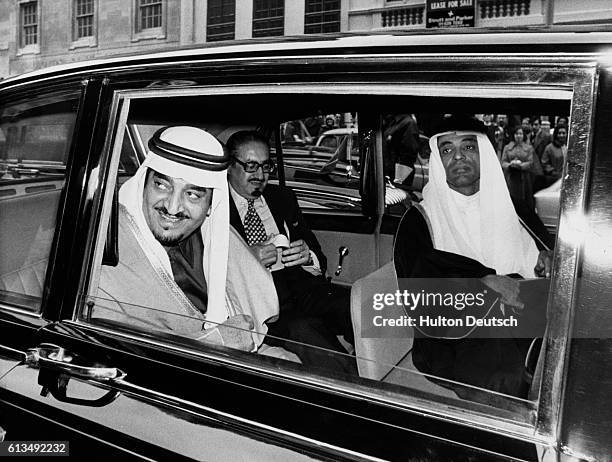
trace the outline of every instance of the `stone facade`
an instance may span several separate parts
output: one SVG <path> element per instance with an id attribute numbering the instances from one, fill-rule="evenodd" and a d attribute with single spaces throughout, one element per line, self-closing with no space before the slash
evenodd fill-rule
<path id="1" fill-rule="evenodd" d="M 162 14 L 163 20 L 163 29 L 154 35 L 147 36 L 136 32 L 135 21 L 135 0 L 94 0 L 95 22 L 94 35 L 84 40 L 75 40 L 72 24 L 74 0 L 38 0 L 39 16 L 38 46 L 27 49 L 21 46 L 19 34 L 20 15 L 20 5 L 25 2 L 17 0 L 0 0 L 0 78 L 59 64 L 126 54 L 137 54 L 160 50 L 177 48 L 181 46 L 181 0 L 165 0 Z"/>
<path id="2" fill-rule="evenodd" d="M 73 27 L 75 0 L 38 0 L 38 44 L 24 46 L 20 33 L 20 7 L 32 0 L 0 0 L 0 78 L 63 63 L 122 55 L 168 50 L 206 43 L 208 0 L 162 0 L 162 27 L 138 33 L 136 14 L 137 0 L 92 0 L 94 7 L 94 33 L 92 37 L 75 40 Z M 612 0 L 476 0 L 475 27 L 500 27 L 573 23 L 612 23 Z M 338 0 L 340 11 L 340 31 L 416 30 L 425 28 L 425 0 Z M 284 0 L 284 35 L 302 35 L 305 29 L 305 0 Z M 239 40 L 252 38 L 254 0 L 235 0 L 235 38 Z"/>

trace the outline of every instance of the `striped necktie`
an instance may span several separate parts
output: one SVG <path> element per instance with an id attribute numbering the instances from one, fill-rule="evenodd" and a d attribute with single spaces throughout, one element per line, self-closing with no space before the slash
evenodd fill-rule
<path id="1" fill-rule="evenodd" d="M 266 232 L 263 223 L 254 206 L 254 200 L 247 200 L 248 205 L 247 212 L 244 219 L 244 226 L 248 245 L 254 245 L 266 240 L 267 238 Z"/>

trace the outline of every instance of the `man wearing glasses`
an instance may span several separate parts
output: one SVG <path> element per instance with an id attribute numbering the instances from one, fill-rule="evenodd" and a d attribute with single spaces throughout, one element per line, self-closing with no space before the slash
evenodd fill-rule
<path id="1" fill-rule="evenodd" d="M 271 270 L 280 304 L 280 316 L 276 322 L 270 323 L 266 343 L 275 346 L 281 346 L 298 355 L 306 366 L 319 367 L 353 374 L 357 372 L 354 358 L 348 355 L 336 337 L 341 334 L 350 343 L 354 342 L 349 309 L 350 292 L 332 286 L 325 280 L 326 259 L 314 234 L 306 224 L 293 191 L 286 187 L 268 184 L 269 175 L 276 168 L 270 157 L 268 141 L 261 134 L 251 131 L 238 131 L 228 139 L 226 147 L 231 159 L 228 175 L 230 194 L 230 223 L 244 239 L 262 264 Z"/>

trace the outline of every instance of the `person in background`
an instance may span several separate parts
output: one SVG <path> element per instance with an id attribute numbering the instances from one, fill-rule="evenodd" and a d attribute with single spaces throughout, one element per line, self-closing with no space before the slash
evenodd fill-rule
<path id="1" fill-rule="evenodd" d="M 567 126 L 558 123 L 553 132 L 552 142 L 547 145 L 542 156 L 542 164 L 547 180 L 547 184 L 552 184 L 561 177 L 567 153 Z"/>
<path id="2" fill-rule="evenodd" d="M 406 167 L 411 171 L 408 175 L 404 177 L 402 182 L 408 185 L 412 184 L 415 173 L 414 168 L 414 164 L 417 158 L 419 150 L 419 132 L 416 117 L 412 114 L 395 114 L 386 119 L 387 124 L 384 126 L 383 161 L 383 169 L 384 175 L 393 179 L 399 177 L 396 173 L 402 166 Z"/>
<path id="3" fill-rule="evenodd" d="M 495 137 L 496 141 L 494 145 L 498 157 L 501 161 L 501 156 L 503 152 L 503 148 L 510 142 L 510 136 L 508 126 L 508 122 L 506 114 L 497 114 L 497 128 Z"/>
<path id="4" fill-rule="evenodd" d="M 494 147 L 496 144 L 496 132 L 498 129 L 497 124 L 493 122 L 493 114 L 483 114 L 483 122 L 486 130 L 486 134 Z"/>
<path id="5" fill-rule="evenodd" d="M 540 118 L 534 118 L 532 126 L 531 141 L 534 151 L 534 159 L 533 172 L 535 176 L 534 179 L 534 183 L 533 187 L 534 193 L 547 186 L 546 184 L 543 167 L 541 163 L 544 150 L 549 143 L 550 143 L 551 137 L 548 129 L 542 128 L 542 124 Z"/>
<path id="6" fill-rule="evenodd" d="M 531 136 L 531 143 L 537 156 L 541 160 L 545 147 L 549 144 L 551 140 L 550 129 L 550 125 L 547 121 L 543 123 L 540 118 L 536 118 L 533 122 Z"/>
<path id="7" fill-rule="evenodd" d="M 521 120 L 521 127 L 523 131 L 524 137 L 526 143 L 531 144 L 531 134 L 532 130 L 531 119 L 528 117 L 523 117 Z"/>
<path id="8" fill-rule="evenodd" d="M 569 122 L 567 117 L 565 116 L 561 116 L 557 118 L 555 124 L 555 128 L 558 126 L 562 126 L 566 127 L 566 130 L 569 126 Z"/>
<path id="9" fill-rule="evenodd" d="M 320 129 L 320 133 L 323 133 L 333 129 L 336 128 L 336 120 L 334 115 L 333 114 L 329 114 L 325 117 L 324 124 Z"/>
<path id="10" fill-rule="evenodd" d="M 311 138 L 311 143 L 315 143 L 321 133 L 321 129 L 323 120 L 323 116 L 320 110 L 316 116 L 309 117 L 304 120 L 304 123 L 308 131 Z"/>
<path id="11" fill-rule="evenodd" d="M 526 137 L 521 126 L 515 128 L 512 141 L 504 148 L 501 161 L 509 191 L 511 196 L 515 198 L 526 202 L 531 209 L 535 207 L 533 196 L 533 175 L 534 153 L 533 147 L 526 142 Z"/>

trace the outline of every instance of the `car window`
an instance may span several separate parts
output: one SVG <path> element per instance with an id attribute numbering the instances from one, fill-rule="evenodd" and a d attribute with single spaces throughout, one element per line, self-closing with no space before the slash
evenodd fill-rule
<path id="1" fill-rule="evenodd" d="M 78 105 L 78 97 L 73 93 L 52 96 L 34 97 L 0 107 L 0 256 L 0 300 L 5 303 L 37 312 L 40 306 L 49 254 L 55 230 L 55 223 L 61 190 L 64 185 L 66 162 L 72 138 Z"/>
<path id="2" fill-rule="evenodd" d="M 316 114 L 290 121 L 282 122 L 279 128 L 284 169 L 284 179 L 293 187 L 306 186 L 311 192 L 310 197 L 302 202 L 303 208 L 325 208 L 330 203 L 325 194 L 333 190 L 336 196 L 345 195 L 344 207 L 337 200 L 336 210 L 343 208 L 348 211 L 360 211 L 356 206 L 359 196 L 358 192 L 360 173 L 359 133 L 356 113 L 347 112 L 322 115 L 325 110 L 318 110 Z M 315 201 L 314 190 L 322 193 L 319 199 Z M 330 188 L 344 188 L 339 190 Z M 274 180 L 278 175 L 273 175 Z"/>
<path id="3" fill-rule="evenodd" d="M 210 320 L 174 285 L 170 262 L 149 260 L 139 271 L 133 263 L 147 252 L 136 226 L 126 209 L 119 227 L 119 262 L 128 258 L 129 278 L 116 267 L 99 263 L 107 234 L 100 233 L 97 244 L 98 256 L 87 295 L 90 305 L 82 321 L 143 334 L 209 352 L 231 347 L 231 358 L 264 366 L 273 362 L 278 369 L 335 379 L 337 384 L 400 397 L 424 397 L 464 407 L 468 402 L 504 410 L 523 409 L 518 421 L 536 407 L 541 375 L 541 338 L 545 336 L 549 278 L 537 278 L 534 269 L 543 250 L 554 252 L 555 243 L 536 214 L 537 200 L 518 186 L 533 185 L 537 175 L 527 157 L 536 155 L 529 137 L 525 138 L 524 154 L 510 152 L 519 143 L 503 139 L 506 133 L 494 128 L 490 139 L 484 129 L 480 136 L 496 167 L 499 196 L 487 197 L 490 204 L 502 203 L 521 210 L 512 225 L 519 238 L 508 241 L 529 248 L 529 255 L 514 265 L 499 267 L 507 287 L 483 284 L 481 278 L 498 273 L 494 266 L 514 252 L 497 241 L 500 257 L 477 265 L 479 248 L 450 273 L 435 272 L 436 264 L 454 251 L 431 248 L 438 237 L 426 221 L 415 215 L 428 207 L 422 196 L 423 185 L 428 184 L 432 155 L 441 155 L 438 143 L 430 153 L 430 141 L 444 117 L 469 104 L 481 113 L 461 114 L 487 127 L 484 111 L 505 113 L 508 128 L 520 126 L 519 116 L 536 113 L 548 118 L 570 114 L 569 93 L 556 100 L 517 98 L 511 104 L 497 98 L 451 100 L 441 97 L 414 98 L 403 95 L 363 95 L 352 111 L 330 110 L 347 106 L 343 97 L 305 95 L 300 102 L 310 109 L 305 115 L 299 104 L 289 112 L 282 98 L 271 94 L 266 101 L 264 91 L 241 95 L 243 108 L 268 108 L 238 115 L 229 110 L 241 98 L 213 95 L 194 89 L 192 95 L 167 96 L 161 89 L 158 97 L 139 97 L 136 91 L 129 105 L 122 105 L 127 129 L 111 144 L 115 157 L 125 154 L 125 136 L 131 132 L 136 158 L 145 158 L 152 135 L 163 126 L 187 125 L 204 129 L 225 144 L 236 131 L 247 130 L 270 142 L 272 159 L 281 152 L 286 183 L 298 195 L 300 208 L 323 208 L 330 216 L 347 210 L 345 195 L 359 200 L 359 175 L 370 174 L 373 181 L 384 182 L 386 212 L 410 217 L 395 221 L 395 258 L 349 288 L 330 284 L 304 294 L 326 293 L 343 298 L 350 307 L 351 333 L 339 336 L 337 349 L 323 349 L 308 338 L 301 340 L 291 317 L 281 311 L 277 318 L 289 323 L 278 330 L 264 313 L 251 327 L 238 318 L 229 325 Z M 262 273 L 254 249 L 244 251 L 245 238 L 233 235 L 229 259 L 241 263 L 231 269 L 251 282 L 236 286 L 228 297 L 243 307 L 256 300 L 256 309 L 275 307 L 263 298 L 270 291 L 257 292 L 258 288 L 269 287 L 281 299 L 280 287 L 270 284 L 270 273 Z M 534 327 L 517 342 L 508 331 L 477 338 L 475 343 L 464 340 L 490 317 Z M 448 303 L 455 311 L 473 316 L 465 330 L 449 332 L 430 311 L 449 310 Z M 382 169 L 367 173 L 360 167 L 366 130 L 360 132 L 358 120 L 368 131 L 369 146 L 378 146 L 375 154 Z M 475 234 L 488 238 L 489 228 L 473 227 L 470 221 L 458 234 L 459 245 Z M 412 312 L 406 293 L 428 300 L 441 300 L 442 306 L 421 304 L 425 311 Z M 352 370 L 322 368 L 311 360 L 319 355 L 321 365 L 330 360 L 352 364 Z M 134 177 L 114 171 L 109 177 L 112 184 Z M 325 128 L 320 121 L 326 114 L 334 114 Z M 315 317 L 316 329 L 325 329 L 325 323 Z M 523 168 L 509 167 L 517 156 Z M 414 325 L 422 317 L 430 320 L 428 325 Z M 512 206 L 510 195 L 519 198 L 520 205 Z M 507 371 L 505 360 L 512 355 L 513 361 Z M 104 197 L 107 215 L 112 201 Z M 499 129 L 502 118 L 495 116 L 494 124 Z M 490 310 L 482 312 L 481 297 Z M 200 107 L 210 108 L 203 117 Z M 483 359 L 482 351 L 494 355 Z M 464 167 L 456 173 L 465 176 Z M 279 181 L 270 184 L 283 188 Z M 252 340 L 251 349 L 243 347 Z M 155 213 L 168 214 L 161 208 Z"/>
<path id="4" fill-rule="evenodd" d="M 338 146 L 342 139 L 341 137 L 334 135 L 327 134 L 323 134 L 319 139 L 317 142 L 319 147 L 329 148 L 335 150 Z"/>

